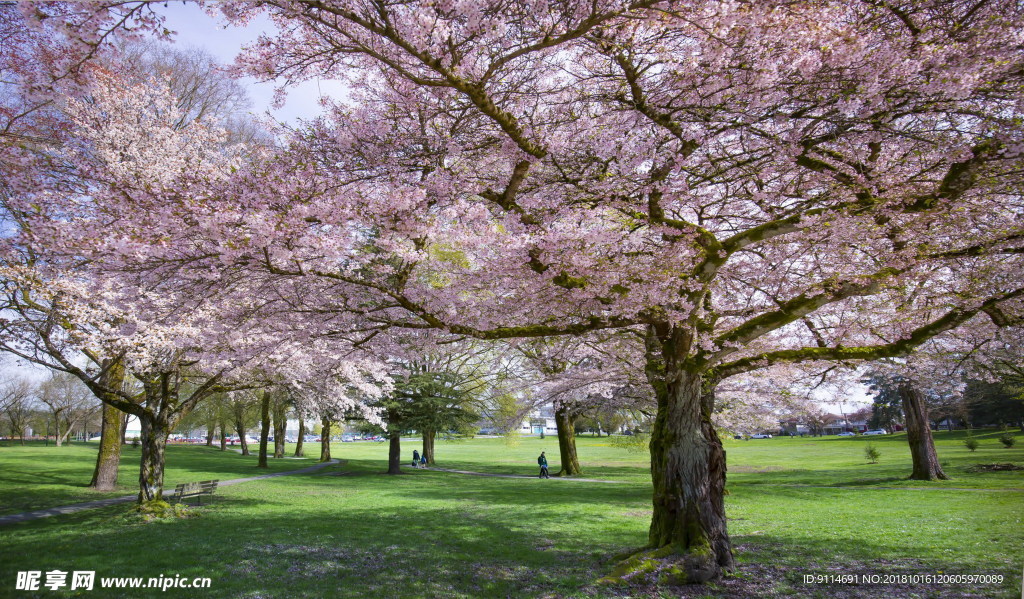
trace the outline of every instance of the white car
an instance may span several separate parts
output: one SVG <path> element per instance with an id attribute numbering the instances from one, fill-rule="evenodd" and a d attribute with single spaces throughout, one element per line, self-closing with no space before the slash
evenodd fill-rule
<path id="1" fill-rule="evenodd" d="M 755 434 L 750 436 L 751 439 L 771 439 L 773 435 L 767 434 Z"/>
<path id="2" fill-rule="evenodd" d="M 839 433 L 837 436 L 844 437 L 850 437 L 855 436 L 857 435 L 853 432 L 846 431 L 846 432 Z"/>
<path id="3" fill-rule="evenodd" d="M 863 435 L 884 435 L 888 433 L 885 430 L 881 429 L 878 429 L 874 430 L 870 430 L 863 433 Z"/>

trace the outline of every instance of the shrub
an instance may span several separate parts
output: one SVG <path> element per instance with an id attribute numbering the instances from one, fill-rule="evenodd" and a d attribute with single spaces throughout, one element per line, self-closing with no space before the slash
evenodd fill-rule
<path id="1" fill-rule="evenodd" d="M 868 444 L 864 449 L 865 456 L 866 456 L 870 463 L 874 464 L 878 462 L 880 455 L 879 451 L 871 444 Z"/>
<path id="2" fill-rule="evenodd" d="M 165 501 L 161 500 L 153 500 L 142 503 L 134 508 L 144 522 L 150 522 L 156 520 L 195 517 L 197 513 L 184 504 L 179 503 L 172 505 Z"/>
<path id="3" fill-rule="evenodd" d="M 966 447 L 972 452 L 973 452 L 978 448 L 980 444 L 978 440 L 972 437 L 967 437 L 963 442 Z"/>
<path id="4" fill-rule="evenodd" d="M 138 436 L 132 437 L 131 444 L 132 448 L 138 448 L 140 445 L 140 440 Z"/>
<path id="5" fill-rule="evenodd" d="M 612 446 L 623 449 L 631 453 L 642 453 L 648 450 L 649 446 L 650 438 L 648 434 L 638 432 L 632 435 L 622 435 L 612 437 L 611 442 Z"/>
<path id="6" fill-rule="evenodd" d="M 1008 433 L 1005 433 L 999 437 L 999 441 L 1007 448 L 1012 448 L 1015 444 L 1016 440 L 1014 436 Z"/>
<path id="7" fill-rule="evenodd" d="M 504 433 L 504 442 L 507 447 L 511 448 L 515 448 L 519 446 L 522 440 L 520 431 L 517 429 L 512 429 Z"/>

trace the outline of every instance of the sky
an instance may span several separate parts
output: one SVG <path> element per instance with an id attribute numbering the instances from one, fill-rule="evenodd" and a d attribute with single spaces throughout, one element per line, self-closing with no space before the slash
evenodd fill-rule
<path id="1" fill-rule="evenodd" d="M 192 3 L 175 2 L 165 6 L 156 5 L 155 10 L 165 18 L 164 26 L 174 32 L 174 45 L 184 47 L 195 47 L 203 49 L 224 64 L 231 64 L 244 45 L 255 43 L 261 33 L 275 31 L 273 23 L 263 14 L 252 19 L 247 27 L 226 26 L 221 19 L 212 17 Z M 295 125 L 300 118 L 312 118 L 320 113 L 319 98 L 324 95 L 339 97 L 345 89 L 339 82 L 327 80 L 308 81 L 290 90 L 285 105 L 280 109 L 272 109 L 272 104 L 275 84 L 265 83 L 247 77 L 240 80 L 248 90 L 253 106 L 253 112 L 259 115 L 269 111 L 275 119 Z"/>

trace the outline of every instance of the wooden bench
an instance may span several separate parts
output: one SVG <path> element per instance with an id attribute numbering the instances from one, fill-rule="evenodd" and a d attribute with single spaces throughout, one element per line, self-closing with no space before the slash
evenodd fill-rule
<path id="1" fill-rule="evenodd" d="M 175 489 L 170 499 L 171 503 L 180 502 L 191 497 L 197 497 L 197 504 L 201 505 L 202 496 L 213 496 L 218 484 L 219 480 L 204 481 L 178 484 Z"/>

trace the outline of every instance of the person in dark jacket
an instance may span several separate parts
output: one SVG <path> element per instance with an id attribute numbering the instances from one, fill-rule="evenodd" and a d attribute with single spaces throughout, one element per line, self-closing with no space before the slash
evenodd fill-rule
<path id="1" fill-rule="evenodd" d="M 420 456 L 418 451 L 414 449 L 413 454 L 412 464 L 414 468 L 419 468 L 420 466 Z"/>
<path id="2" fill-rule="evenodd" d="M 540 467 L 540 471 L 539 478 L 550 478 L 548 468 L 548 462 L 543 451 L 538 458 L 538 464 Z"/>

